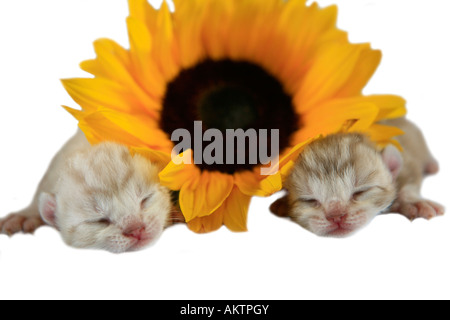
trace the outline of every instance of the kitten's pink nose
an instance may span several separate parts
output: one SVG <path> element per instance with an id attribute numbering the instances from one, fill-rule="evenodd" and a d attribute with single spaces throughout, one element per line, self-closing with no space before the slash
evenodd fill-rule
<path id="1" fill-rule="evenodd" d="M 329 208 L 326 212 L 325 215 L 327 220 L 334 223 L 340 223 L 344 222 L 344 221 L 347 216 L 347 210 L 338 202 L 334 202 L 330 204 Z"/>
<path id="2" fill-rule="evenodd" d="M 345 213 L 338 213 L 340 214 L 332 215 L 327 215 L 326 218 L 329 221 L 337 224 L 342 223 L 343 223 L 347 216 L 347 214 Z"/>
<path id="3" fill-rule="evenodd" d="M 124 236 L 137 239 L 137 240 L 141 240 L 144 238 L 145 234 L 145 225 L 142 224 L 142 225 L 135 226 L 127 228 L 123 233 Z"/>

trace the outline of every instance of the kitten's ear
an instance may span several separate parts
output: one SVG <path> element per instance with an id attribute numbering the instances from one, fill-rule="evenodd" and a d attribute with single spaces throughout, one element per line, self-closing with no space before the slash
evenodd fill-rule
<path id="1" fill-rule="evenodd" d="M 384 162 L 390 171 L 395 181 L 399 175 L 403 166 L 403 158 L 400 152 L 396 147 L 392 145 L 388 145 L 383 151 L 382 153 L 382 157 Z"/>
<path id="2" fill-rule="evenodd" d="M 39 211 L 42 218 L 47 224 L 51 226 L 56 228 L 56 221 L 57 203 L 56 198 L 54 195 L 47 193 L 43 193 L 40 195 L 39 202 Z"/>
<path id="3" fill-rule="evenodd" d="M 288 197 L 286 196 L 284 197 L 279 199 L 273 203 L 270 207 L 270 211 L 277 216 L 282 217 L 289 217 L 289 212 L 290 212 L 289 208 Z"/>

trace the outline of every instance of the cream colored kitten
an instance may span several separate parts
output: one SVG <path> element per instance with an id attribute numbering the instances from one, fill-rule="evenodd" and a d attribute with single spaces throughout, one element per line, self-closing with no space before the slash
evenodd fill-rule
<path id="1" fill-rule="evenodd" d="M 419 194 L 424 175 L 438 172 L 438 164 L 431 155 L 420 131 L 411 123 L 405 119 L 398 119 L 393 124 L 403 129 L 406 135 L 398 139 L 405 149 L 402 155 L 393 145 L 388 147 L 382 152 L 378 152 L 375 146 L 362 134 L 337 134 L 317 141 L 308 146 L 300 156 L 291 175 L 286 184 L 288 195 L 272 204 L 271 211 L 280 216 L 287 216 L 308 230 L 320 236 L 342 237 L 352 234 L 368 224 L 378 214 L 387 211 L 393 203 L 391 210 L 404 215 L 411 219 L 422 217 L 427 219 L 444 214 L 444 208 L 436 203 L 423 199 Z"/>
<path id="2" fill-rule="evenodd" d="M 80 131 L 56 157 L 39 188 L 36 198 L 28 209 L 8 217 L 0 223 L 0 228 L 4 233 L 13 234 L 20 231 L 31 232 L 45 223 L 59 230 L 63 239 L 68 245 L 78 248 L 102 249 L 115 253 L 119 253 L 141 249 L 154 242 L 158 239 L 166 226 L 170 223 L 171 203 L 169 191 L 159 184 L 158 168 L 139 155 L 131 156 L 127 148 L 113 143 L 104 143 L 91 148 Z"/>

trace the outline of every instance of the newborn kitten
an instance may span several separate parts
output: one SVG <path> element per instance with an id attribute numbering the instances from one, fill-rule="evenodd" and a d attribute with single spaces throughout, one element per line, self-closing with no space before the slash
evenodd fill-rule
<path id="1" fill-rule="evenodd" d="M 272 212 L 280 216 L 288 217 L 310 231 L 320 236 L 341 237 L 352 234 L 368 224 L 377 214 L 387 211 L 392 205 L 392 210 L 413 219 L 420 217 L 429 218 L 444 214 L 444 207 L 421 198 L 420 189 L 424 175 L 438 172 L 438 165 L 431 155 L 420 131 L 406 119 L 398 119 L 393 124 L 404 130 L 406 134 L 398 140 L 405 149 L 402 155 L 394 146 L 389 146 L 381 152 L 363 134 L 336 134 L 314 142 L 303 151 L 286 183 L 287 196 L 275 202 L 271 207 Z"/>
<path id="2" fill-rule="evenodd" d="M 60 153 L 53 162 L 38 191 L 39 196 L 27 210 L 11 215 L 0 223 L 0 227 L 5 233 L 12 234 L 20 231 L 31 232 L 45 223 L 59 230 L 63 239 L 68 245 L 78 248 L 102 249 L 115 253 L 119 253 L 141 249 L 156 241 L 169 223 L 171 211 L 171 202 L 169 191 L 159 184 L 157 167 L 139 155 L 131 156 L 127 148 L 113 143 L 105 143 L 90 147 L 83 134 L 79 132 Z"/>

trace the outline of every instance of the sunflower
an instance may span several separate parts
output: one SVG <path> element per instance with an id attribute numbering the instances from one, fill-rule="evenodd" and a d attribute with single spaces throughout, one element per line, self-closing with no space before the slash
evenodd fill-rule
<path id="1" fill-rule="evenodd" d="M 346 32 L 336 28 L 337 6 L 321 8 L 316 4 L 307 5 L 305 0 L 174 0 L 175 11 L 171 12 L 165 1 L 159 9 L 155 9 L 145 0 L 129 0 L 130 15 L 127 20 L 131 48 L 125 49 L 112 40 L 100 39 L 94 43 L 97 58 L 82 63 L 81 68 L 94 76 L 90 78 L 62 80 L 66 89 L 83 110 L 66 108 L 78 121 L 91 144 L 112 140 L 129 146 L 131 151 L 142 154 L 164 165 L 160 177 L 162 184 L 179 193 L 179 204 L 191 230 L 198 232 L 209 232 L 226 225 L 231 231 L 245 231 L 251 196 L 268 196 L 282 189 L 283 180 L 302 148 L 317 137 L 339 132 L 365 132 L 380 146 L 388 143 L 402 132 L 396 128 L 380 125 L 379 121 L 404 116 L 406 102 L 400 97 L 389 95 L 363 96 L 362 91 L 380 63 L 381 51 L 373 50 L 369 44 L 350 44 Z M 202 121 L 202 131 L 213 128 L 223 131 L 230 129 L 277 129 L 279 134 L 278 171 L 262 174 L 261 169 L 266 164 L 221 164 L 189 163 L 172 160 L 171 154 L 174 147 L 171 136 L 175 130 L 183 128 L 195 135 L 194 121 Z M 179 156 L 194 159 L 198 150 L 184 150 Z M 252 152 L 249 145 L 242 151 L 248 161 Z"/>

